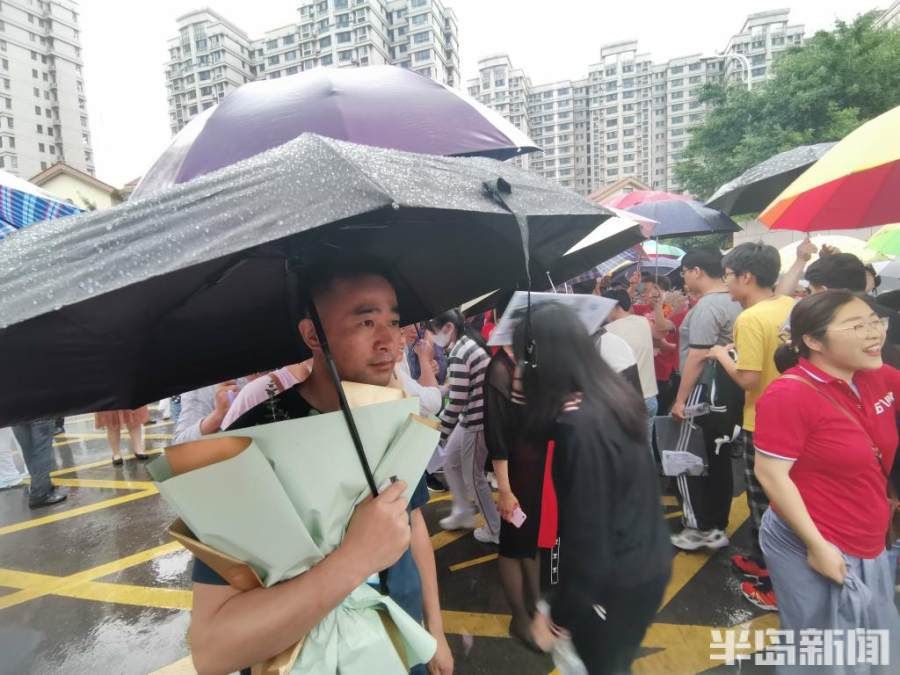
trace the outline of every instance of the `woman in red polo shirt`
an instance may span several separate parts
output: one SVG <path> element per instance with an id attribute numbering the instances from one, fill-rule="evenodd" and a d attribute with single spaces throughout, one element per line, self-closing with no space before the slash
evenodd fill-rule
<path id="1" fill-rule="evenodd" d="M 887 327 L 866 301 L 849 292 L 833 290 L 800 300 L 791 313 L 791 342 L 775 355 L 780 368 L 793 365 L 769 387 L 757 403 L 756 458 L 755 472 L 771 503 L 763 518 L 760 541 L 778 600 L 782 630 L 843 628 L 900 629 L 900 620 L 893 602 L 894 583 L 884 546 L 891 512 L 887 483 L 898 440 L 895 418 L 895 391 L 900 392 L 900 372 L 882 363 L 881 353 Z"/>

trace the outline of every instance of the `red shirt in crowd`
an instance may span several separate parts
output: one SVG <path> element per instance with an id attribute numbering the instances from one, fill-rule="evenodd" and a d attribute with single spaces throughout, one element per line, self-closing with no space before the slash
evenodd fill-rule
<path id="1" fill-rule="evenodd" d="M 665 338 L 667 342 L 675 345 L 675 350 L 667 350 L 657 349 L 654 360 L 656 380 L 660 382 L 668 382 L 679 365 L 679 328 L 687 313 L 687 308 L 673 315 L 667 304 L 664 308 L 664 314 L 675 326 L 674 330 L 668 332 Z M 655 324 L 655 311 L 649 304 L 635 304 L 632 308 L 634 314 L 646 317 L 651 324 Z"/>
<path id="2" fill-rule="evenodd" d="M 872 371 L 858 371 L 853 379 L 855 388 L 815 367 L 802 358 L 797 366 L 786 373 L 808 379 L 859 420 L 863 430 L 826 398 L 803 383 L 779 378 L 773 382 L 757 402 L 757 421 L 753 441 L 757 452 L 794 462 L 790 474 L 813 521 L 825 539 L 834 544 L 843 552 L 856 557 L 875 559 L 883 550 L 891 513 L 887 497 L 887 475 L 891 470 L 898 441 L 895 413 L 895 391 L 900 391 L 900 372 L 889 366 Z M 882 452 L 880 464 L 872 447 L 873 441 Z"/>

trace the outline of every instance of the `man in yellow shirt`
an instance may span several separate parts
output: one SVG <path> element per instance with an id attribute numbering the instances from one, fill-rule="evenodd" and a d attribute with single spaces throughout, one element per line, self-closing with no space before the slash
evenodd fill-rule
<path id="1" fill-rule="evenodd" d="M 768 506 L 768 500 L 754 473 L 755 454 L 752 439 L 755 428 L 755 403 L 768 385 L 779 375 L 774 362 L 774 355 L 794 304 L 793 298 L 776 294 L 774 289 L 781 266 L 780 255 L 774 247 L 758 243 L 745 243 L 736 247 L 723 258 L 724 280 L 731 295 L 744 308 L 734 324 L 734 348 L 738 359 L 732 359 L 730 347 L 713 347 L 709 354 L 746 393 L 743 418 L 745 470 L 748 503 L 751 515 L 754 556 L 733 555 L 732 564 L 741 574 L 751 578 L 740 586 L 746 598 L 762 609 L 778 609 L 758 542 L 758 532 L 762 516 Z"/>

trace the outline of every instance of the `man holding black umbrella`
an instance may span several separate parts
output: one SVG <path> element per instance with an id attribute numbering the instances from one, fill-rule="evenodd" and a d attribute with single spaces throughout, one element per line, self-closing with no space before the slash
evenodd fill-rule
<path id="1" fill-rule="evenodd" d="M 429 500 L 423 481 L 414 491 L 407 514 L 403 483 L 393 485 L 358 507 L 340 547 L 310 571 L 274 587 L 242 593 L 235 590 L 199 560 L 195 560 L 193 617 L 190 632 L 194 658 L 199 671 L 228 672 L 273 657 L 300 639 L 355 588 L 386 567 L 388 593 L 410 615 L 423 623 L 438 642 L 437 653 L 427 668 L 430 673 L 443 675 L 453 673 L 453 659 L 443 631 L 433 550 L 420 508 Z M 319 313 L 341 379 L 379 386 L 389 384 L 401 345 L 398 303 L 393 287 L 377 266 L 368 263 L 349 262 L 324 267 L 308 276 L 316 282 L 307 286 Z M 229 429 L 235 429 L 339 410 L 338 392 L 329 377 L 319 336 L 310 318 L 300 321 L 299 333 L 312 352 L 315 363 L 310 378 L 246 412 Z"/>

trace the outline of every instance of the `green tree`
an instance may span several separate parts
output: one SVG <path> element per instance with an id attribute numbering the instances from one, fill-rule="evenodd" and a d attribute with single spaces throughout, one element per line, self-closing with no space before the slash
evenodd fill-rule
<path id="1" fill-rule="evenodd" d="M 900 104 L 900 30 L 873 27 L 877 12 L 857 17 L 852 23 L 837 22 L 833 31 L 819 31 L 803 45 L 786 51 L 775 63 L 773 77 L 750 91 L 738 84 L 712 84 L 705 87 L 700 98 L 712 107 L 705 121 L 693 130 L 693 134 L 676 169 L 676 177 L 685 189 L 700 198 L 706 199 L 721 185 L 755 164 L 779 152 L 804 144 L 838 140 L 862 123 Z"/>

